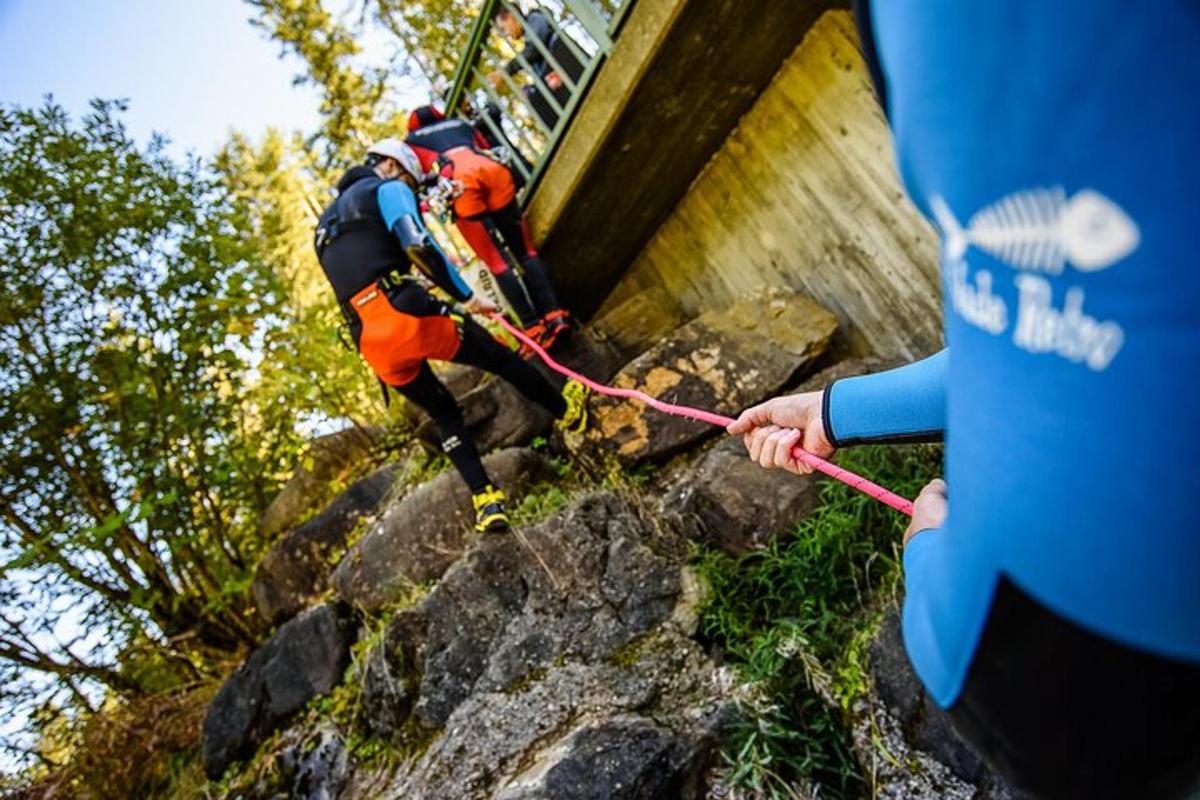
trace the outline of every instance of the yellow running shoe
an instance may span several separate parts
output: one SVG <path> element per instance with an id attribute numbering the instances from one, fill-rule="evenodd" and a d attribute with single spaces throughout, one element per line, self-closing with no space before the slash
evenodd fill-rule
<path id="1" fill-rule="evenodd" d="M 476 516 L 475 529 L 481 533 L 502 533 L 509 530 L 509 522 L 506 511 L 505 504 L 506 497 L 503 491 L 494 486 L 489 484 L 481 491 L 472 495 L 472 500 Z"/>
<path id="2" fill-rule="evenodd" d="M 573 380 L 568 380 L 561 389 L 561 394 L 566 404 L 566 411 L 556 424 L 559 430 L 569 434 L 581 434 L 586 430 L 588 417 L 587 410 L 587 401 L 591 391 L 580 382 Z"/>

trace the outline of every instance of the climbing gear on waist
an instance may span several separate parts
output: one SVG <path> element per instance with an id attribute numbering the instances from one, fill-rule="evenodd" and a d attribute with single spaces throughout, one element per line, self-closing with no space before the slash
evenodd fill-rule
<path id="1" fill-rule="evenodd" d="M 372 288 L 377 288 L 387 296 L 398 292 L 410 284 L 420 287 L 420 283 L 417 278 L 405 270 L 393 269 L 377 278 L 371 285 L 365 287 L 349 300 L 338 305 L 347 325 L 352 331 L 361 326 L 361 319 L 355 309 L 355 301 Z M 352 336 L 357 346 L 357 336 Z"/>
<path id="2" fill-rule="evenodd" d="M 444 219 L 452 218 L 454 201 L 462 194 L 465 188 L 462 182 L 443 175 L 439 175 L 433 185 L 425 190 L 424 195 L 430 211 L 438 217 Z"/>
<path id="3" fill-rule="evenodd" d="M 400 290 L 409 284 L 415 284 L 419 285 L 419 280 L 407 270 L 394 269 L 380 276 L 376 281 L 376 285 L 385 292 L 391 292 Z"/>
<path id="4" fill-rule="evenodd" d="M 565 433 L 580 434 L 586 429 L 588 416 L 587 411 L 587 400 L 590 393 L 586 386 L 576 380 L 568 379 L 562 388 L 561 394 L 566 404 L 566 410 L 561 418 L 556 422 L 556 426 Z"/>
<path id="5" fill-rule="evenodd" d="M 598 383 L 558 363 L 539 345 L 498 314 L 489 315 L 518 340 L 535 352 L 550 368 L 600 394 L 638 400 L 661 412 L 707 423 L 724 428 L 735 422 L 733 418 L 699 409 L 663 402 L 637 390 L 617 388 Z M 791 453 L 794 458 L 910 517 L 914 511 L 912 502 L 854 473 L 804 450 L 796 446 Z"/>
<path id="6" fill-rule="evenodd" d="M 472 501 L 476 516 L 475 530 L 482 533 L 497 533 L 506 532 L 510 527 L 505 505 L 506 498 L 504 492 L 495 486 L 489 484 L 480 491 L 472 494 Z"/>

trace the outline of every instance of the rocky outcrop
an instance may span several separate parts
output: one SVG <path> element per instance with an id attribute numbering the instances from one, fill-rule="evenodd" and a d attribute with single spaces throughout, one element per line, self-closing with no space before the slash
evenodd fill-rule
<path id="1" fill-rule="evenodd" d="M 319 437 L 310 444 L 306 453 L 305 464 L 297 468 L 292 476 L 260 516 L 258 526 L 260 535 L 269 538 L 296 525 L 299 520 L 328 500 L 330 484 L 369 460 L 372 453 L 382 440 L 384 433 L 381 429 L 352 427 L 345 430 Z"/>
<path id="2" fill-rule="evenodd" d="M 737 439 L 728 439 L 718 443 L 699 459 L 694 467 L 682 471 L 660 501 L 659 508 L 663 518 L 690 539 L 701 541 L 736 557 L 763 546 L 774 536 L 789 531 L 811 511 L 817 502 L 820 479 L 818 475 L 799 476 L 788 472 L 764 470 L 748 458 L 743 443 Z"/>
<path id="3" fill-rule="evenodd" d="M 478 692 L 500 690 L 548 666 L 565 654 L 589 660 L 602 659 L 670 617 L 681 591 L 680 567 L 649 550 L 642 540 L 645 528 L 636 515 L 613 495 L 595 495 L 572 505 L 566 512 L 512 536 L 487 538 L 456 563 L 414 611 L 397 616 L 387 639 L 394 644 L 402 638 L 408 650 L 396 668 L 396 675 L 420 674 L 419 697 L 412 711 L 427 728 L 439 728 L 465 699 Z"/>
<path id="4" fill-rule="evenodd" d="M 344 607 L 326 605 L 311 610 L 285 624 L 228 679 L 215 696 L 205 717 L 203 728 L 203 755 L 206 772 L 211 779 L 219 778 L 230 764 L 247 757 L 270 732 L 277 729 L 314 697 L 327 693 L 341 681 L 350 659 L 349 651 L 356 625 Z"/>
<path id="5" fill-rule="evenodd" d="M 544 763 L 539 763 L 514 779 L 511 784 L 497 795 L 498 800 L 591 800 L 598 796 L 597 787 L 606 787 L 601 796 L 634 800 L 653 800 L 664 797 L 696 796 L 699 787 L 695 785 L 697 777 L 688 764 L 697 754 L 691 744 L 668 728 L 637 714 L 623 714 L 593 723 L 583 723 L 560 741 Z"/>
<path id="6" fill-rule="evenodd" d="M 856 700 L 851 711 L 853 745 L 865 773 L 874 777 L 874 796 L 889 800 L 1019 800 L 1020 795 L 1015 794 L 957 734 L 948 715 L 933 702 L 913 671 L 903 647 L 899 614 L 893 611 L 886 615 L 869 646 L 870 668 L 873 692 Z"/>
<path id="7" fill-rule="evenodd" d="M 278 780 L 289 789 L 287 796 L 290 800 L 336 800 L 350 777 L 350 759 L 344 742 L 338 731 L 331 726 L 322 726 L 286 746 L 277 759 Z"/>
<path id="8" fill-rule="evenodd" d="M 761 470 L 746 458 L 740 441 L 730 440 L 674 460 L 651 484 L 660 497 L 643 490 L 593 491 L 548 518 L 499 537 L 474 535 L 468 491 L 452 470 L 381 505 L 384 470 L 357 484 L 324 512 L 287 535 L 289 554 L 272 552 L 259 569 L 274 595 L 256 581 L 255 597 L 278 618 L 315 596 L 326 577 L 345 604 L 316 608 L 283 625 L 222 687 L 205 721 L 204 754 L 209 775 L 218 775 L 346 675 L 356 610 L 385 614 L 382 630 L 363 641 L 352 675 L 353 722 L 322 720 L 314 707 L 271 743 L 270 778 L 246 797 L 556 800 L 725 797 L 717 752 L 725 726 L 736 718 L 737 679 L 715 663 L 694 638 L 702 589 L 685 564 L 689 537 L 740 555 L 790 529 L 814 508 L 818 479 Z M 731 413 L 789 386 L 819 363 L 835 324 L 825 310 L 793 294 L 771 293 L 682 326 L 624 369 L 619 380 L 668 399 Z M 885 627 L 870 649 L 874 690 L 855 700 L 847 716 L 856 754 L 880 797 L 1001 799 L 1011 796 L 959 740 L 913 678 L 894 630 Z M 605 400 L 595 401 L 598 436 L 615 436 L 614 453 L 627 464 L 659 459 L 699 445 L 714 429 Z M 487 469 L 515 501 L 533 483 L 557 477 L 537 452 L 511 447 L 486 456 Z M 529 417 L 516 396 L 487 405 L 507 383 L 478 383 L 463 403 L 493 433 Z M 615 345 L 589 333 L 555 355 L 598 378 L 615 367 Z M 846 361 L 813 376 L 801 390 L 880 366 Z M 375 513 L 330 576 L 326 568 L 350 529 Z M 375 763 L 361 761 L 363 743 L 388 755 Z M 475 379 L 458 372 L 464 386 Z"/>
<path id="9" fill-rule="evenodd" d="M 692 643 L 677 641 L 682 653 L 678 662 L 654 659 L 632 666 L 570 664 L 551 668 L 544 677 L 509 692 L 490 692 L 473 696 L 449 718 L 444 732 L 414 764 L 392 784 L 388 797 L 504 798 L 508 800 L 564 800 L 571 798 L 702 798 L 701 770 L 715 757 L 716 734 L 730 709 L 716 693 L 711 678 L 712 666 Z"/>
<path id="10" fill-rule="evenodd" d="M 381 517 L 346 554 L 332 575 L 331 582 L 340 597 L 352 605 L 368 611 L 378 610 L 397 598 L 406 595 L 414 585 L 437 579 L 456 560 L 464 554 L 476 535 L 472 532 L 473 516 L 469 492 L 456 472 L 449 470 L 412 491 L 383 513 Z M 526 487 L 553 474 L 544 459 L 531 450 L 511 448 L 486 456 L 484 463 L 493 481 L 513 497 L 517 497 Z"/>
<path id="11" fill-rule="evenodd" d="M 393 618 L 381 644 L 368 657 L 363 706 L 373 725 L 395 731 L 410 721 L 437 734 L 428 748 L 394 779 L 387 797 L 531 798 L 699 796 L 699 775 L 712 753 L 716 731 L 729 709 L 719 691 L 715 667 L 690 638 L 696 594 L 678 559 L 655 550 L 668 545 L 623 499 L 602 493 L 583 498 L 560 513 L 513 536 L 484 539 L 451 568 L 423 601 Z"/>
<path id="12" fill-rule="evenodd" d="M 832 314 L 808 298 L 779 289 L 757 293 L 730 307 L 708 313 L 677 329 L 666 339 L 621 369 L 613 385 L 640 390 L 661 399 L 730 415 L 778 391 L 824 352 L 838 324 Z M 712 426 L 678 417 L 665 415 L 632 401 L 601 397 L 593 401 L 595 423 L 588 437 L 597 446 L 609 450 L 625 465 L 666 458 L 716 433 Z"/>
<path id="13" fill-rule="evenodd" d="M 325 510 L 291 530 L 273 544 L 257 566 L 251 589 L 252 598 L 260 615 L 271 624 L 277 624 L 292 617 L 327 590 L 329 576 L 346 549 L 348 536 L 364 517 L 375 513 L 391 498 L 401 474 L 400 466 L 392 463 L 351 485 L 347 490 L 335 498 Z"/>
<path id="14" fill-rule="evenodd" d="M 650 287 L 638 293 L 593 321 L 590 327 L 612 344 L 626 361 L 631 360 L 656 344 L 686 321 L 686 317 L 674 296 L 661 287 Z"/>
<path id="15" fill-rule="evenodd" d="M 658 507 L 663 518 L 691 539 L 704 542 L 736 557 L 766 544 L 773 536 L 787 532 L 807 516 L 816 504 L 822 477 L 818 474 L 803 476 L 776 470 L 764 470 L 749 460 L 741 439 L 724 439 L 676 472 L 668 482 Z M 884 367 L 881 361 L 869 358 L 844 360 L 814 375 L 793 391 L 800 392 L 820 389 L 841 378 L 877 371 Z"/>

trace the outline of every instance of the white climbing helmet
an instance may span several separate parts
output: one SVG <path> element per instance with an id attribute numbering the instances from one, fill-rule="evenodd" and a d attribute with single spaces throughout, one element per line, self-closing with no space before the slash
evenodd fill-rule
<path id="1" fill-rule="evenodd" d="M 409 145 L 394 137 L 389 137 L 377 141 L 368 148 L 368 156 L 390 157 L 396 160 L 405 171 L 419 182 L 425 177 L 419 158 Z"/>

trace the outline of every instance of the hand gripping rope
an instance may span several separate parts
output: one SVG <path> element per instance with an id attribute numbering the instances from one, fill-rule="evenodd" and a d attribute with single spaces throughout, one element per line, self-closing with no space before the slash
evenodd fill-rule
<path id="1" fill-rule="evenodd" d="M 733 418 L 695 408 L 667 403 L 636 390 L 607 386 L 596 382 L 558 363 L 539 345 L 514 326 L 500 314 L 490 313 L 489 317 L 496 321 L 520 342 L 529 347 L 553 370 L 584 385 L 602 395 L 634 399 L 662 412 L 707 423 L 724 428 L 735 422 Z M 910 517 L 914 511 L 912 502 L 848 470 L 844 469 L 796 446 L 791 454 L 797 460 L 853 488 Z"/>

